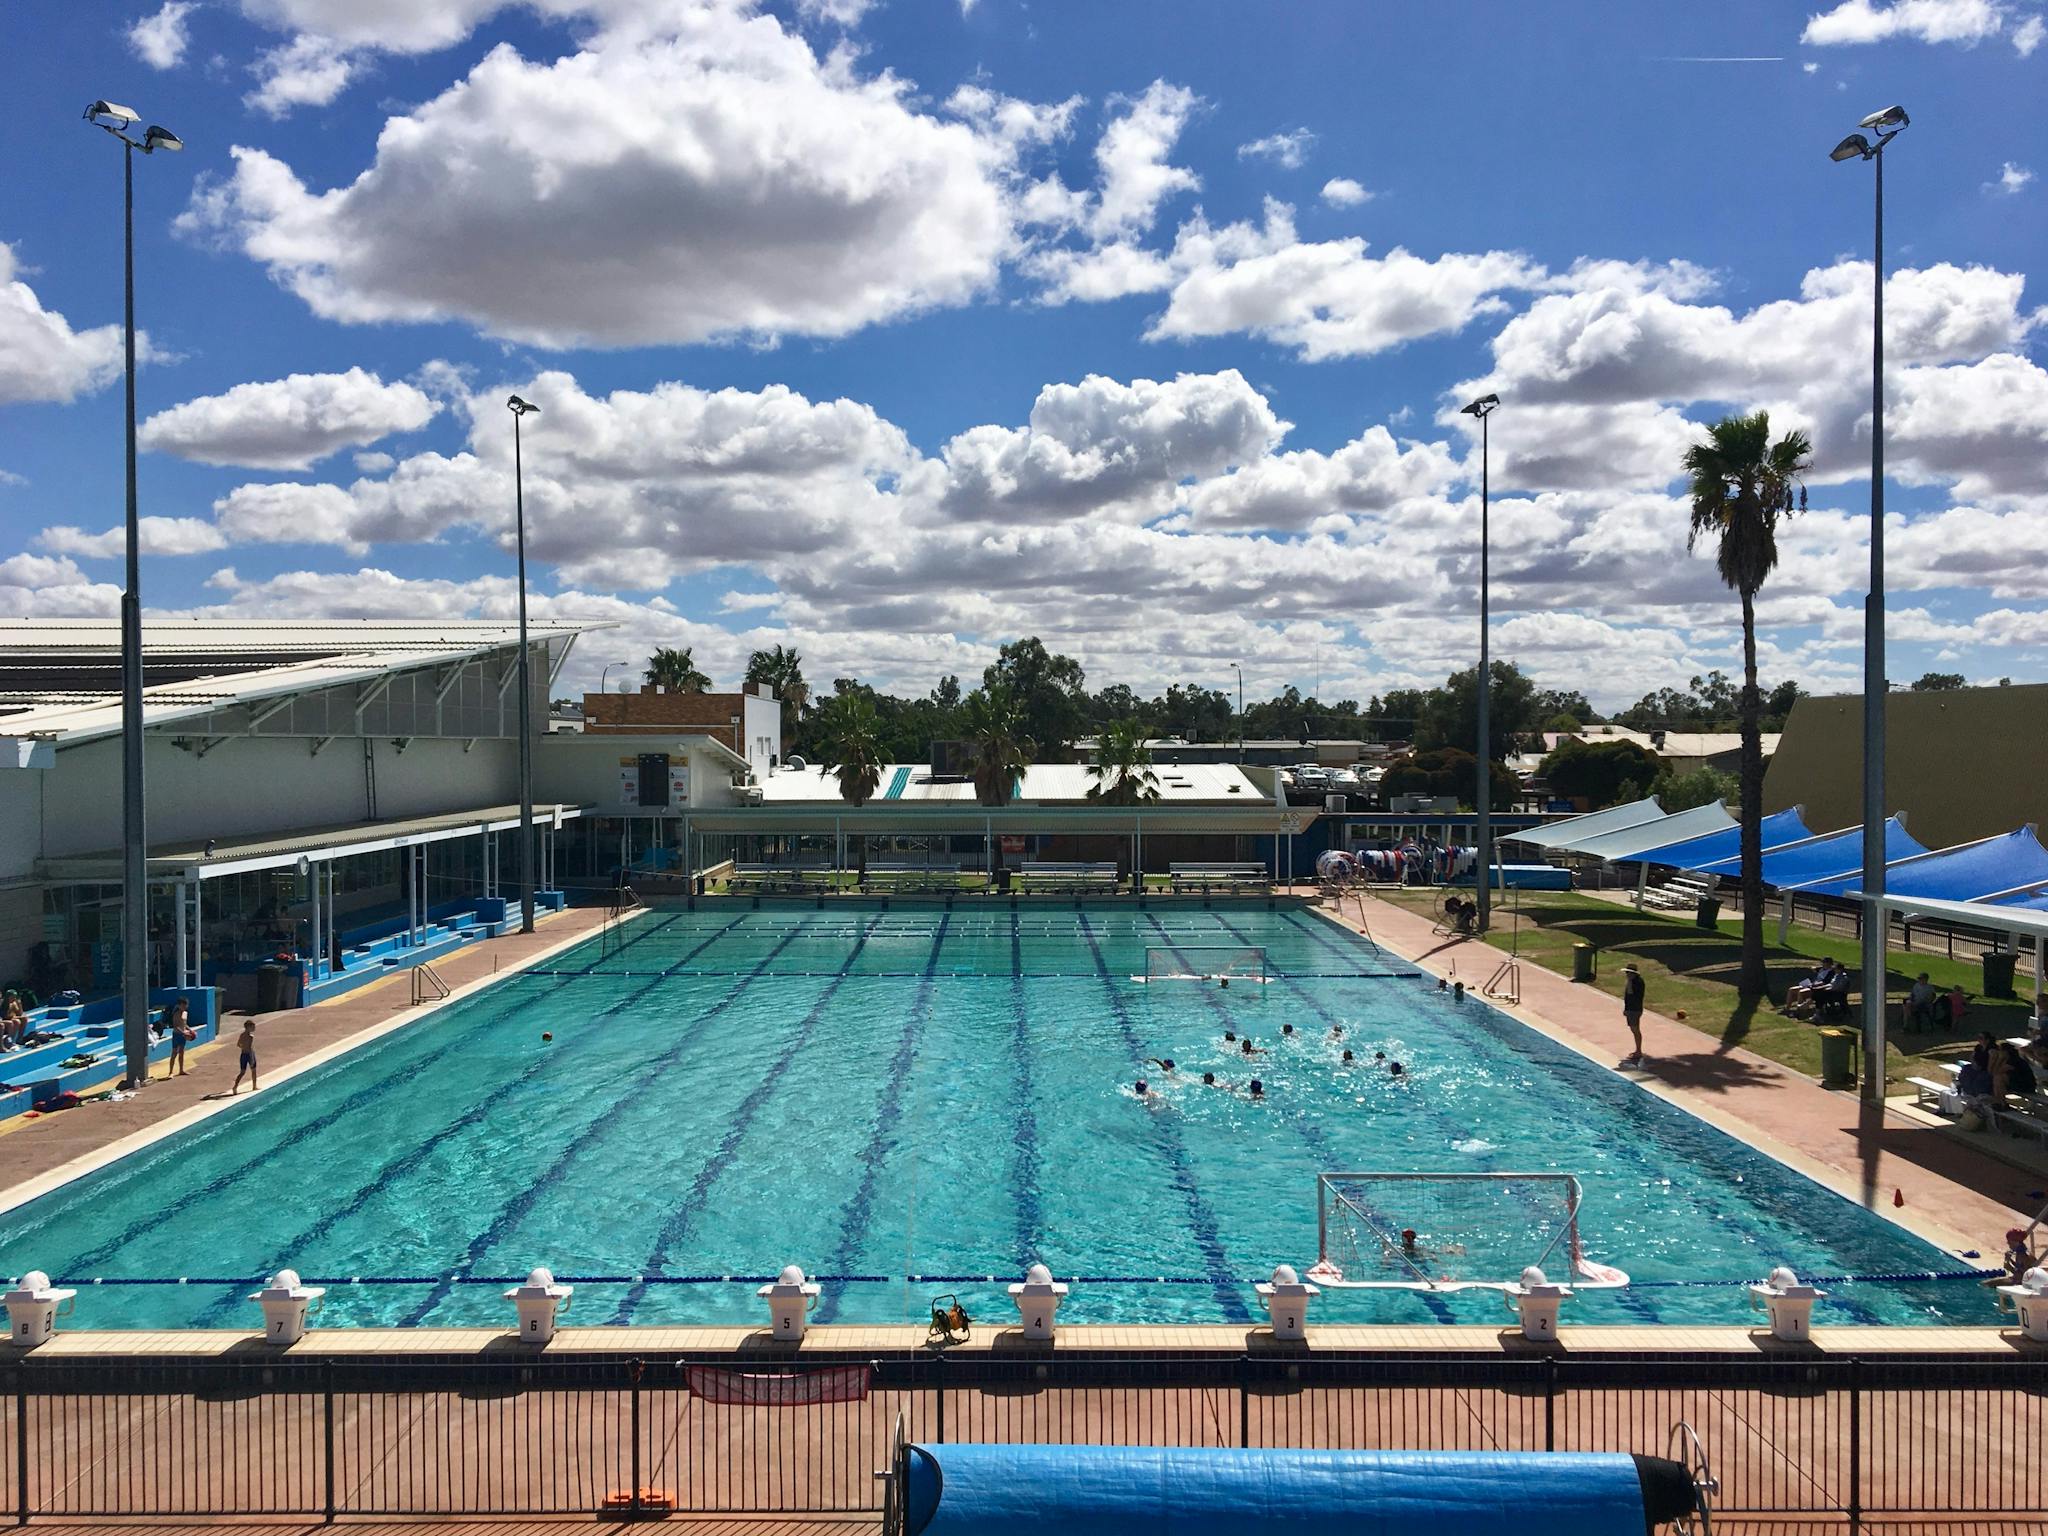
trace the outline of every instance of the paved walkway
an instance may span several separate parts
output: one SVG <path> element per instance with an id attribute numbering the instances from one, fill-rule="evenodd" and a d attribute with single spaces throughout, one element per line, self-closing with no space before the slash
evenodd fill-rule
<path id="1" fill-rule="evenodd" d="M 1654 1012 L 1643 1020 L 1646 1066 L 1623 1072 L 1643 1086 L 1836 1191 L 1954 1252 L 1977 1249 L 1986 1265 L 1996 1265 L 2007 1227 L 2025 1224 L 2048 1199 L 2038 1175 L 2015 1168 L 1893 1110 L 1865 1104 L 1854 1094 L 1827 1090 L 1803 1075 L 1750 1051 L 1723 1046 L 1694 1028 Z M 1532 964 L 1521 967 L 1521 1005 L 1494 1002 L 1519 1020 L 1615 1069 L 1631 1045 L 1615 999 Z M 1506 954 L 1480 941 L 1433 934 L 1430 919 L 1369 895 L 1320 912 L 1356 930 L 1362 910 L 1373 939 L 1437 976 L 1455 976 L 1477 989 Z"/>
<path id="2" fill-rule="evenodd" d="M 48 1187 L 50 1174 L 88 1155 L 126 1150 L 129 1139 L 159 1132 L 166 1122 L 197 1117 L 231 1090 L 239 1063 L 234 1043 L 246 1014 L 227 1014 L 216 1042 L 188 1052 L 186 1076 L 167 1080 L 158 1064 L 153 1084 L 129 1098 L 80 1105 L 77 1109 L 0 1122 L 0 1207 L 15 1205 Z M 264 1014 L 258 1017 L 258 1054 L 262 1081 L 269 1084 L 326 1059 L 364 1032 L 398 1026 L 438 1005 L 413 1008 L 408 970 L 315 1006 Z M 458 995 L 488 982 L 500 971 L 516 969 L 599 930 L 606 916 L 602 908 L 573 908 L 538 918 L 535 933 L 480 941 L 434 962 L 434 969 Z"/>

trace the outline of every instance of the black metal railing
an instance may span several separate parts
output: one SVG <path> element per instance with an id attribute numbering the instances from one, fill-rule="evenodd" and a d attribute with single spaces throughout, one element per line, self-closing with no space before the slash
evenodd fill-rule
<path id="1" fill-rule="evenodd" d="M 18 1361 L 0 1369 L 0 1420 L 11 1416 L 13 1456 L 0 1458 L 0 1489 L 19 1520 L 208 1515 L 345 1517 L 473 1515 L 840 1514 L 878 1512 L 891 1435 L 900 1418 L 911 1440 L 1210 1446 L 1663 1452 L 1675 1422 L 1696 1427 L 1722 1485 L 1720 1510 L 1736 1515 L 1863 1520 L 1902 1516 L 2041 1517 L 2048 1499 L 2048 1357 L 1994 1354 L 1899 1358 L 1688 1356 L 1519 1357 L 1445 1352 L 1372 1357 L 1288 1354 L 1115 1356 L 1050 1351 L 781 1362 L 492 1355 L 462 1360 L 280 1357 L 256 1345 L 245 1358 L 167 1363 L 138 1357 Z"/>

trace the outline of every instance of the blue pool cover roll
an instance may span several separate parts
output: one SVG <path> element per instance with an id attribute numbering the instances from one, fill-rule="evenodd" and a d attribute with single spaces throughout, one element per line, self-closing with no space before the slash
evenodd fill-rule
<path id="1" fill-rule="evenodd" d="M 1640 1536 L 1689 1505 L 1690 1483 L 1679 1464 L 1624 1454 L 1270 1450 L 950 1444 L 910 1446 L 904 1508 L 906 1536 L 1256 1536 L 1265 1531 L 1329 1536 Z"/>

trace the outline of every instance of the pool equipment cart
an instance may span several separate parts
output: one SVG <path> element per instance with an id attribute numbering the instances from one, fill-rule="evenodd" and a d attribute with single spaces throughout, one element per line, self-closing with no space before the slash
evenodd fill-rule
<path id="1" fill-rule="evenodd" d="M 759 1287 L 757 1295 L 768 1301 L 771 1315 L 771 1333 L 777 1340 L 802 1340 L 807 1329 L 809 1312 L 820 1293 L 820 1285 L 808 1280 L 801 1266 L 793 1264 L 782 1269 L 777 1280 Z"/>
<path id="2" fill-rule="evenodd" d="M 883 1536 L 1121 1536 L 1168 1529 L 1190 1536 L 1250 1536 L 1317 1529 L 1357 1536 L 1500 1536 L 1649 1536 L 1663 1530 L 1711 1534 L 1710 1502 L 1717 1489 L 1695 1435 L 1683 1424 L 1673 1431 L 1673 1449 L 1686 1459 L 1612 1453 L 1528 1452 L 1442 1452 L 905 1443 L 900 1420 L 884 1495 Z"/>
<path id="3" fill-rule="evenodd" d="M 1512 1295 L 1530 1268 L 1542 1270 L 1561 1254 L 1567 1261 L 1573 1290 L 1616 1289 L 1630 1284 L 1627 1273 L 1586 1256 L 1578 1227 L 1583 1194 L 1576 1176 L 1553 1172 L 1424 1173 L 1408 1171 L 1329 1172 L 1318 1175 L 1318 1257 L 1305 1278 L 1330 1289 L 1392 1289 L 1443 1293 L 1492 1288 Z"/>
<path id="4" fill-rule="evenodd" d="M 1053 1281 L 1049 1268 L 1041 1262 L 1029 1265 L 1023 1282 L 1009 1284 L 1008 1292 L 1019 1309 L 1023 1337 L 1032 1340 L 1053 1340 L 1055 1332 L 1055 1313 L 1069 1292 L 1068 1284 Z"/>
<path id="5" fill-rule="evenodd" d="M 544 1344 L 550 1341 L 556 1332 L 558 1314 L 568 1310 L 572 1301 L 574 1286 L 557 1283 L 550 1269 L 544 1266 L 537 1266 L 530 1271 L 525 1282 L 504 1292 L 504 1297 L 514 1303 L 520 1340 L 527 1343 Z"/>
<path id="6" fill-rule="evenodd" d="M 1777 1266 L 1764 1283 L 1749 1287 L 1752 1308 L 1760 1307 L 1768 1313 L 1771 1333 L 1777 1339 L 1788 1342 L 1806 1342 L 1810 1340 L 1811 1314 L 1815 1302 L 1828 1293 L 1799 1282 L 1795 1272 L 1789 1266 Z"/>
<path id="7" fill-rule="evenodd" d="M 318 1306 L 325 1293 L 325 1287 L 303 1285 L 297 1271 L 286 1268 L 273 1273 L 266 1285 L 247 1298 L 260 1305 L 265 1321 L 265 1340 L 271 1344 L 292 1345 L 303 1339 L 309 1314 Z"/>
<path id="8" fill-rule="evenodd" d="M 0 1296 L 10 1319 L 12 1340 L 17 1346 L 31 1347 L 43 1343 L 53 1335 L 55 1318 L 71 1311 L 76 1295 L 75 1289 L 54 1287 L 48 1274 L 39 1270 L 30 1270 L 22 1276 L 17 1286 Z"/>

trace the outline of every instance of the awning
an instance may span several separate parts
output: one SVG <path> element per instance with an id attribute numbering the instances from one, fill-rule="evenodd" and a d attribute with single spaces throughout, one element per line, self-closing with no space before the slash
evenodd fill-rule
<path id="1" fill-rule="evenodd" d="M 1644 852 L 1695 839 L 1734 826 L 1734 820 L 1719 801 L 1649 822 L 1589 838 L 1577 839 L 1552 851 L 1609 862 L 1632 861 Z"/>
<path id="2" fill-rule="evenodd" d="M 2048 937 L 2048 909 L 1984 902 L 1902 897 L 1889 894 L 1882 899 L 1892 909 L 1910 918 L 1928 917 L 2037 938 Z"/>
<path id="3" fill-rule="evenodd" d="M 255 870 L 296 867 L 301 858 L 315 863 L 389 849 L 515 829 L 521 824 L 518 805 L 506 805 L 452 813 L 356 823 L 216 840 L 210 848 L 204 841 L 161 844 L 149 850 L 148 869 L 151 880 L 212 879 Z M 39 860 L 38 871 L 47 882 L 119 882 L 122 876 L 120 850 Z M 585 813 L 581 805 L 548 803 L 533 806 L 534 824 L 540 828 L 556 827 Z"/>
<path id="4" fill-rule="evenodd" d="M 2008 834 L 1888 862 L 1885 873 L 1885 895 L 1963 902 L 1971 902 L 2048 882 L 2048 849 L 2042 846 L 2031 824 Z M 1845 896 L 1862 891 L 1861 867 L 1832 879 L 1812 881 L 1797 887 L 1821 896 Z"/>
<path id="5" fill-rule="evenodd" d="M 1641 800 L 1561 821 L 1543 824 L 1502 838 L 1540 848 L 1562 848 L 1576 841 L 1659 820 L 1665 815 L 1654 797 Z"/>
<path id="6" fill-rule="evenodd" d="M 1768 885 L 1783 888 L 1841 875 L 1861 867 L 1862 828 L 1858 826 L 1764 849 L 1763 880 Z M 1885 823 L 1885 857 L 1888 862 L 1928 851 L 1906 831 L 1903 816 L 1894 816 Z M 1739 874 L 1739 855 L 1695 867 L 1699 872 L 1725 876 Z"/>
<path id="7" fill-rule="evenodd" d="M 1634 856 L 1636 862 L 1696 871 L 1732 858 L 1739 865 L 1741 828 L 1738 823 L 1699 836 L 1646 850 Z M 1759 828 L 1762 847 L 1768 849 L 1793 841 L 1809 839 L 1814 835 L 1802 820 L 1801 808 L 1795 807 L 1763 818 Z"/>

